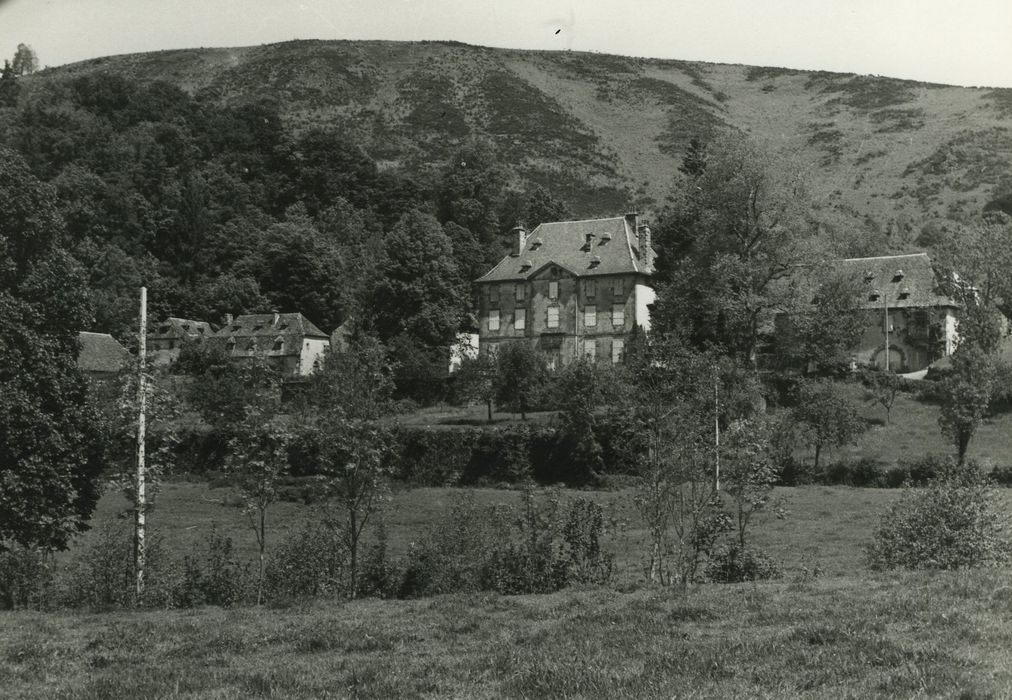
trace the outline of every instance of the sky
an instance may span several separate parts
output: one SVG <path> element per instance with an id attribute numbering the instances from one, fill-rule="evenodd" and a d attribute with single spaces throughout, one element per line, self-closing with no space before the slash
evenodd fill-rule
<path id="1" fill-rule="evenodd" d="M 554 49 L 878 75 L 965 86 L 1012 87 L 1012 2 L 1005 0 L 312 0 L 0 0 L 0 56 L 12 56 L 19 42 L 33 46 L 42 66 L 54 66 L 99 56 L 177 48 L 245 46 L 299 39 L 454 40 L 477 45 L 525 49 Z"/>

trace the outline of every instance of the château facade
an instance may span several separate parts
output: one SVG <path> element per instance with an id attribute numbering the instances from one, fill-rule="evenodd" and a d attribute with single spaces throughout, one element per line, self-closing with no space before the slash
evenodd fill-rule
<path id="1" fill-rule="evenodd" d="M 556 369 L 582 356 L 594 362 L 620 363 L 634 328 L 650 329 L 649 307 L 656 297 L 650 283 L 654 260 L 650 228 L 633 213 L 621 217 L 587 220 L 543 223 L 530 232 L 516 227 L 514 250 L 475 283 L 479 294 L 479 352 L 495 354 L 503 343 L 527 341 L 544 354 L 548 367 Z"/>

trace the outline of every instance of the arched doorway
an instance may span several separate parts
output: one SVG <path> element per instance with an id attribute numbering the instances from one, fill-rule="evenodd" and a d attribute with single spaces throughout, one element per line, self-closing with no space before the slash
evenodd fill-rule
<path id="1" fill-rule="evenodd" d="M 890 371 L 896 372 L 900 372 L 906 369 L 906 362 L 905 355 L 902 349 L 892 344 L 888 349 L 888 354 L 889 362 L 888 366 Z M 886 369 L 886 348 L 881 348 L 876 351 L 872 364 L 879 369 Z"/>

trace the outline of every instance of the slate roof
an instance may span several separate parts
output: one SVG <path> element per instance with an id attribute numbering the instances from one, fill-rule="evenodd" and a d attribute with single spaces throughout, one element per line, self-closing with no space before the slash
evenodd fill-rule
<path id="1" fill-rule="evenodd" d="M 862 291 L 860 306 L 867 309 L 881 309 L 886 303 L 893 308 L 958 307 L 955 301 L 939 292 L 937 278 L 929 256 L 925 253 L 884 256 L 866 258 L 852 258 L 835 261 L 832 267 L 837 271 L 852 276 L 861 285 Z M 872 296 L 877 292 L 879 296 L 873 300 Z"/>
<path id="2" fill-rule="evenodd" d="M 78 367 L 81 371 L 100 373 L 117 373 L 131 357 L 131 353 L 109 334 L 86 332 L 79 332 L 79 338 L 81 347 L 77 360 Z"/>
<path id="3" fill-rule="evenodd" d="M 302 343 L 305 338 L 329 339 L 329 337 L 299 312 L 292 313 L 240 315 L 217 331 L 212 337 L 212 342 L 222 342 L 227 343 L 234 338 L 233 353 L 237 355 L 248 355 L 256 349 L 271 356 L 296 355 L 301 353 Z M 276 341 L 280 337 L 282 341 L 282 347 L 276 347 Z"/>
<path id="4" fill-rule="evenodd" d="M 529 233 L 522 254 L 509 254 L 476 282 L 511 281 L 525 280 L 549 264 L 555 264 L 580 277 L 632 273 L 648 274 L 653 271 L 645 262 L 638 248 L 638 234 L 626 216 L 600 219 L 543 223 Z M 593 234 L 590 245 L 586 246 L 588 234 Z"/>
<path id="5" fill-rule="evenodd" d="M 148 338 L 158 340 L 166 339 L 179 340 L 190 340 L 205 337 L 210 337 L 215 332 L 208 322 L 170 317 L 148 331 Z"/>

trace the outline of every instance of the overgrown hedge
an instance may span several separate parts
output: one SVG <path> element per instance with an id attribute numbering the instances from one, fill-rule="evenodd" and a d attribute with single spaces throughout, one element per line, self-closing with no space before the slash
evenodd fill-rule
<path id="1" fill-rule="evenodd" d="M 587 485 L 592 476 L 587 466 L 575 463 L 578 458 L 567 451 L 556 428 L 546 426 L 511 425 L 499 427 L 459 427 L 435 429 L 400 426 L 391 431 L 395 442 L 393 472 L 399 480 L 414 486 L 448 486 L 518 484 L 531 480 L 544 484 Z M 186 429 L 177 434 L 172 457 L 175 472 L 204 476 L 223 471 L 227 448 L 227 437 L 217 430 L 199 427 Z M 629 427 L 617 422 L 602 423 L 595 428 L 595 437 L 601 446 L 606 473 L 632 473 L 635 457 L 629 448 Z M 309 431 L 296 432 L 289 449 L 289 467 L 291 476 L 311 476 L 319 472 L 319 454 L 314 435 Z"/>
<path id="2" fill-rule="evenodd" d="M 828 464 L 816 471 L 795 463 L 790 464 L 782 471 L 779 486 L 793 486 L 809 484 L 836 485 L 871 488 L 898 488 L 907 484 L 921 486 L 943 475 L 947 462 L 945 458 L 932 455 L 927 455 L 920 458 L 905 460 L 893 465 L 870 458 L 843 460 Z M 1012 486 L 1012 467 L 993 467 L 988 477 L 997 485 Z"/>

